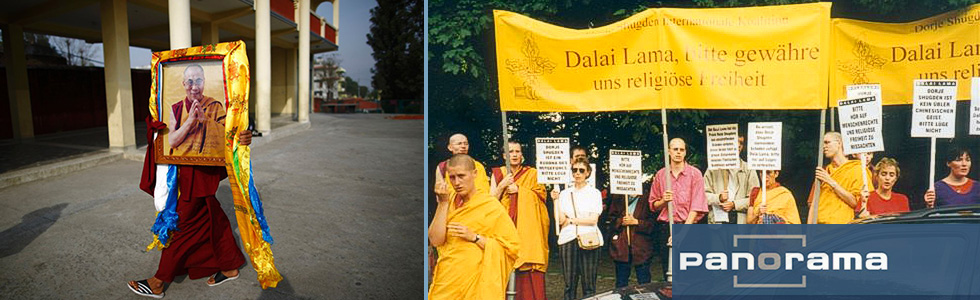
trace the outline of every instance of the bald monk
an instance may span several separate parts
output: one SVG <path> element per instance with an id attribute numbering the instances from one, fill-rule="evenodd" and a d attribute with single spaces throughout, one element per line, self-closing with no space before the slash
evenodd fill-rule
<path id="1" fill-rule="evenodd" d="M 467 137 L 459 132 L 451 136 L 449 140 L 448 149 L 452 155 L 463 154 L 468 155 L 469 145 Z M 474 160 L 476 170 L 477 174 L 475 179 L 476 189 L 485 192 L 489 193 L 489 179 L 485 167 L 479 162 Z M 437 167 L 435 177 L 437 182 L 441 181 L 448 182 L 448 175 L 446 172 L 446 165 L 449 160 L 441 162 Z M 453 187 L 449 185 L 450 193 L 454 192 Z"/>
<path id="2" fill-rule="evenodd" d="M 546 192 L 545 187 L 537 182 L 536 169 L 522 165 L 524 160 L 521 143 L 510 139 L 507 157 L 512 173 L 504 167 L 492 168 L 491 194 L 500 200 L 517 229 L 521 246 L 516 265 L 518 269 L 516 276 L 516 299 L 545 299 L 545 275 L 547 268 L 549 248 L 548 241 L 549 214 L 546 204 Z"/>
<path id="3" fill-rule="evenodd" d="M 454 197 L 450 198 L 449 186 L 444 182 L 437 182 L 435 187 L 438 203 L 435 215 L 429 229 L 429 242 L 436 247 L 440 255 L 435 267 L 433 277 L 428 296 L 429 300 L 448 299 L 489 299 L 498 300 L 504 298 L 509 275 L 514 269 L 519 249 L 519 237 L 513 223 L 500 203 L 487 193 L 476 191 L 474 179 L 478 176 L 474 160 L 465 154 L 456 154 L 447 161 L 446 170 L 450 183 L 456 192 Z"/>
<path id="4" fill-rule="evenodd" d="M 812 188 L 808 200 L 810 204 L 808 220 L 813 220 L 813 213 L 817 212 L 816 224 L 845 224 L 854 219 L 855 209 L 861 199 L 864 182 L 871 184 L 870 174 L 866 169 L 862 169 L 860 160 L 848 160 L 843 151 L 842 135 L 837 132 L 827 132 L 823 138 L 823 153 L 830 162 L 826 167 L 818 166 L 815 171 L 815 176 L 821 185 Z M 812 205 L 815 188 L 820 188 L 819 202 L 817 208 Z M 865 180 L 860 176 L 866 176 Z"/>
<path id="5" fill-rule="evenodd" d="M 188 156 L 186 155 L 222 156 L 224 128 L 224 121 L 226 114 L 224 104 L 211 97 L 203 95 L 205 80 L 203 68 L 197 64 L 192 64 L 184 70 L 184 79 L 182 83 L 186 94 L 185 99 L 176 103 L 171 106 L 172 113 L 167 125 L 174 130 L 168 135 L 170 148 L 169 155 Z M 208 151 L 220 151 L 212 154 Z"/>

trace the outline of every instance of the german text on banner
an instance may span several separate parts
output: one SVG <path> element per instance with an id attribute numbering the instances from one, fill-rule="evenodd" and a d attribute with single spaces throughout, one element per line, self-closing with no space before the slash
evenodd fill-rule
<path id="1" fill-rule="evenodd" d="M 602 27 L 580 30 L 564 28 L 505 11 L 494 11 L 495 25 L 496 60 L 501 107 L 505 111 L 542 111 L 575 112 L 636 110 L 667 108 L 717 109 L 820 109 L 826 107 L 829 58 L 830 3 L 740 8 L 698 9 L 650 9 L 618 22 Z"/>
<path id="2" fill-rule="evenodd" d="M 826 107 L 827 92 L 826 87 L 828 83 L 830 4 L 824 3 L 738 8 L 694 9 L 664 8 L 661 12 L 664 23 L 661 44 L 675 54 L 675 62 L 663 64 L 662 74 L 687 78 L 686 83 L 666 89 L 663 94 L 665 108 L 716 109 L 821 109 Z"/>
<path id="3" fill-rule="evenodd" d="M 980 4 L 921 20 L 907 23 L 880 23 L 834 18 L 832 34 L 833 49 L 830 92 L 832 99 L 846 99 L 846 86 L 851 84 L 874 83 L 882 84 L 883 105 L 911 104 L 913 96 L 908 86 L 916 79 L 958 80 L 959 86 L 959 100 L 968 100 L 971 77 L 980 76 Z M 830 101 L 835 107 L 837 101 Z"/>

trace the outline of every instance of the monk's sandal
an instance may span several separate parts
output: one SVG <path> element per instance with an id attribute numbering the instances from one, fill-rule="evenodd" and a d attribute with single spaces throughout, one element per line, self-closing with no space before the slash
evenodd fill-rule
<path id="1" fill-rule="evenodd" d="M 212 287 L 217 286 L 225 282 L 234 280 L 238 278 L 240 274 L 232 277 L 228 277 L 224 275 L 221 271 L 220 271 L 210 277 L 213 279 L 214 283 L 207 283 L 207 285 Z"/>
<path id="2" fill-rule="evenodd" d="M 143 279 L 145 280 L 136 281 L 136 286 L 135 288 L 127 283 L 127 287 L 132 291 L 138 295 L 148 297 L 159 299 L 164 297 L 164 291 L 159 294 L 155 294 L 150 287 L 147 280 Z"/>

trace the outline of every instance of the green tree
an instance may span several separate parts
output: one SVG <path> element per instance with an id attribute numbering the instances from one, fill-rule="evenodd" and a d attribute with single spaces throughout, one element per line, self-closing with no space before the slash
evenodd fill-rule
<path id="1" fill-rule="evenodd" d="M 492 10 L 497 9 L 520 13 L 545 22 L 569 28 L 587 28 L 607 25 L 651 7 L 733 7 L 815 2 L 806 0 L 767 0 L 621 1 L 614 4 L 607 1 L 569 0 L 542 0 L 520 1 L 434 0 L 429 2 L 429 42 L 428 65 L 429 83 L 428 140 L 429 170 L 448 156 L 446 146 L 448 137 L 454 133 L 462 133 L 470 137 L 470 155 L 491 166 L 501 164 L 501 120 L 495 74 Z M 642 150 L 644 154 L 644 172 L 649 174 L 663 166 L 660 111 L 634 111 L 602 113 L 508 113 L 508 131 L 525 145 L 525 153 L 533 153 L 533 138 L 545 136 L 570 137 L 573 142 L 588 147 L 599 160 L 600 174 L 609 174 L 602 160 L 607 159 L 608 150 L 617 148 Z M 801 171 L 815 168 L 819 141 L 819 111 L 729 111 L 673 110 L 668 113 L 669 135 L 684 137 L 688 142 L 692 162 L 706 168 L 704 125 L 731 123 L 745 124 L 751 121 L 780 121 L 784 123 L 784 153 L 783 168 L 794 172 L 784 172 L 780 179 L 795 193 L 798 200 L 804 201 L 813 179 L 813 172 Z M 895 0 L 883 1 L 834 1 L 832 16 L 884 22 L 904 22 L 923 18 L 978 2 L 962 0 L 932 1 Z M 920 156 L 924 146 L 928 154 L 928 141 L 923 145 L 923 139 L 908 139 L 908 133 L 896 132 L 886 138 L 886 148 L 896 149 L 890 155 L 907 155 L 910 162 Z M 890 124 L 907 124 L 910 113 L 907 107 L 885 107 L 885 120 Z M 904 181 L 919 180 L 924 171 L 913 166 L 909 174 L 903 165 L 902 187 Z M 533 155 L 526 154 L 529 163 L 533 164 Z M 602 178 L 598 178 L 600 186 L 606 184 Z"/>
<path id="2" fill-rule="evenodd" d="M 367 43 L 372 47 L 375 64 L 373 69 L 372 86 L 385 92 L 381 95 L 385 99 L 422 99 L 424 79 L 423 66 L 423 15 L 424 5 L 421 0 L 378 0 L 378 6 L 371 10 L 371 24 L 370 32 L 367 36 Z M 351 93 L 358 93 L 355 88 Z"/>
<path id="3" fill-rule="evenodd" d="M 342 83 L 344 86 L 344 94 L 345 94 L 349 97 L 356 97 L 360 87 L 361 87 L 359 83 L 355 80 L 349 76 L 345 76 L 344 78 L 344 82 Z"/>

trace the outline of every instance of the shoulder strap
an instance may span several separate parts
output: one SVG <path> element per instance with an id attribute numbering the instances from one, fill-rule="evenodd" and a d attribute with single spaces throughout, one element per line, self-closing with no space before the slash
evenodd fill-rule
<path id="1" fill-rule="evenodd" d="M 577 209 L 575 205 L 574 194 L 574 190 L 570 190 L 569 192 L 571 199 L 571 200 L 573 207 L 573 214 L 574 218 L 577 218 Z M 578 230 L 577 232 L 578 226 L 579 225 L 572 224 L 573 228 L 574 227 L 576 235 L 576 238 L 578 235 Z"/>

